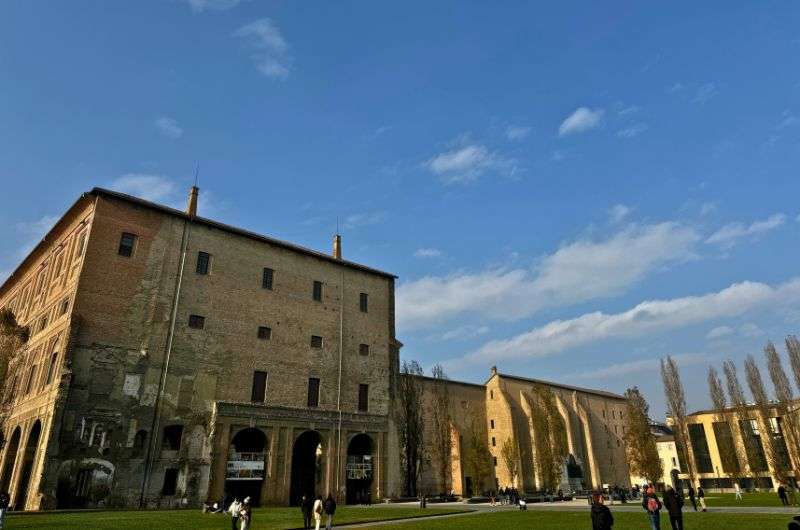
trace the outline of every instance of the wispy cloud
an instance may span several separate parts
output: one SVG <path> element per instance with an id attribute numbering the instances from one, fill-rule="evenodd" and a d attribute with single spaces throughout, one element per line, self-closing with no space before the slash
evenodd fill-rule
<path id="1" fill-rule="evenodd" d="M 627 115 L 639 112 L 641 110 L 639 106 L 634 105 L 631 105 L 623 107 L 621 109 L 616 112 L 620 116 L 627 116 Z"/>
<path id="2" fill-rule="evenodd" d="M 17 232 L 22 236 L 23 242 L 20 246 L 16 256 L 20 257 L 24 257 L 31 251 L 55 224 L 60 217 L 48 215 L 45 215 L 35 220 L 26 222 L 18 222 L 15 227 Z"/>
<path id="3" fill-rule="evenodd" d="M 387 214 L 383 211 L 376 211 L 374 212 L 364 212 L 350 215 L 345 218 L 343 226 L 346 229 L 352 229 L 381 223 L 386 220 Z"/>
<path id="4" fill-rule="evenodd" d="M 622 293 L 653 271 L 694 257 L 693 248 L 699 238 L 694 229 L 672 222 L 650 225 L 630 225 L 606 239 L 598 241 L 582 239 L 565 245 L 553 253 L 543 257 L 535 268 L 492 268 L 479 272 L 456 272 L 446 276 L 429 276 L 400 285 L 397 296 L 398 322 L 403 329 L 419 328 L 433 325 L 463 314 L 478 314 L 486 318 L 513 320 L 534 314 L 544 308 L 567 305 Z M 598 281 L 585 281 L 594 277 Z"/>
<path id="5" fill-rule="evenodd" d="M 258 71 L 265 76 L 282 80 L 287 78 L 290 72 L 291 58 L 288 51 L 289 47 L 278 28 L 270 18 L 262 18 L 241 27 L 234 32 L 234 36 L 243 40 L 251 51 L 251 57 Z"/>
<path id="6" fill-rule="evenodd" d="M 487 334 L 491 329 L 487 326 L 476 326 L 464 325 L 466 326 L 461 326 L 443 333 L 438 339 L 442 341 L 451 341 L 472 339 Z"/>
<path id="7" fill-rule="evenodd" d="M 237 6 L 240 2 L 240 0 L 184 0 L 189 6 L 193 12 L 198 13 L 209 11 L 223 11 L 231 9 Z"/>
<path id="8" fill-rule="evenodd" d="M 787 109 L 783 112 L 780 120 L 776 128 L 779 129 L 783 129 L 797 125 L 800 121 L 791 111 Z"/>
<path id="9" fill-rule="evenodd" d="M 476 143 L 467 143 L 438 154 L 426 161 L 423 165 L 430 171 L 441 179 L 445 184 L 468 183 L 476 180 L 481 176 L 491 171 L 508 171 L 513 170 L 513 160 L 504 157 L 497 153 L 491 151 L 483 145 Z"/>
<path id="10" fill-rule="evenodd" d="M 601 124 L 604 113 L 604 109 L 592 109 L 585 107 L 579 107 L 562 122 L 558 132 L 561 137 L 590 130 L 596 128 Z"/>
<path id="11" fill-rule="evenodd" d="M 108 185 L 110 189 L 155 202 L 167 202 L 174 198 L 176 187 L 174 182 L 168 177 L 161 175 L 130 173 L 117 178 Z"/>
<path id="12" fill-rule="evenodd" d="M 509 125 L 506 129 L 505 133 L 508 140 L 517 141 L 525 139 L 531 132 L 532 128 L 528 126 L 513 125 Z"/>
<path id="13" fill-rule="evenodd" d="M 647 131 L 649 127 L 646 123 L 639 123 L 633 124 L 617 131 L 616 135 L 621 138 L 625 138 L 626 139 L 635 137 Z"/>
<path id="14" fill-rule="evenodd" d="M 420 258 L 431 258 L 440 257 L 442 254 L 441 250 L 434 248 L 420 248 L 415 251 L 414 256 Z"/>
<path id="15" fill-rule="evenodd" d="M 679 82 L 675 82 L 665 90 L 669 93 L 675 93 L 680 91 L 684 89 L 685 88 L 683 84 Z"/>
<path id="16" fill-rule="evenodd" d="M 169 117 L 163 116 L 155 119 L 155 125 L 157 128 L 163 135 L 173 139 L 177 139 L 181 137 L 185 131 L 181 128 L 176 120 Z"/>
<path id="17" fill-rule="evenodd" d="M 787 216 L 782 213 L 776 213 L 766 219 L 754 222 L 748 225 L 740 222 L 736 222 L 728 224 L 719 229 L 706 239 L 706 243 L 720 245 L 724 247 L 730 247 L 734 245 L 739 241 L 746 238 L 755 238 L 767 232 L 780 227 L 786 222 Z"/>
<path id="18" fill-rule="evenodd" d="M 555 355 L 574 348 L 611 339 L 630 339 L 724 318 L 735 317 L 767 307 L 775 309 L 797 306 L 800 301 L 800 278 L 795 278 L 785 283 L 772 286 L 763 283 L 751 282 L 736 283 L 720 291 L 703 295 L 661 300 L 645 301 L 622 313 L 607 314 L 599 311 L 585 314 L 573 319 L 556 320 L 508 339 L 490 341 L 477 350 L 461 358 L 448 361 L 447 366 L 460 366 L 526 358 L 536 358 Z"/>
<path id="19" fill-rule="evenodd" d="M 612 364 L 601 368 L 580 372 L 567 377 L 581 379 L 610 379 L 629 375 L 649 372 L 654 373 L 660 371 L 660 359 L 656 358 L 649 358 L 632 361 Z M 707 353 L 693 353 L 689 354 L 682 354 L 672 355 L 672 358 L 683 367 L 687 366 L 705 364 L 714 359 L 714 356 Z"/>
<path id="20" fill-rule="evenodd" d="M 701 205 L 700 212 L 700 216 L 706 216 L 716 211 L 718 205 L 714 202 L 705 202 Z"/>
<path id="21" fill-rule="evenodd" d="M 706 334 L 706 338 L 710 340 L 717 340 L 729 336 L 734 333 L 734 329 L 731 327 L 726 325 L 714 327 Z"/>
<path id="22" fill-rule="evenodd" d="M 627 218 L 633 210 L 632 208 L 623 204 L 618 204 L 609 209 L 609 221 L 613 224 L 617 224 L 621 222 Z"/>
<path id="23" fill-rule="evenodd" d="M 706 103 L 718 94 L 718 91 L 715 83 L 711 82 L 702 85 L 698 88 L 692 101 L 693 102 L 701 105 Z"/>

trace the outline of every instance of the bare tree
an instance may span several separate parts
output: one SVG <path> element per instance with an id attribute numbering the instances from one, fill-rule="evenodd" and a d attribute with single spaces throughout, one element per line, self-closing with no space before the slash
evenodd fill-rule
<path id="1" fill-rule="evenodd" d="M 492 456 L 488 448 L 485 431 L 480 426 L 477 417 L 473 417 L 468 434 L 468 439 L 469 443 L 465 452 L 465 463 L 467 468 L 475 482 L 476 491 L 474 493 L 481 494 L 486 481 L 491 476 L 492 464 Z"/>
<path id="2" fill-rule="evenodd" d="M 534 445 L 536 453 L 536 461 L 542 483 L 540 487 L 553 491 L 557 490 L 560 484 L 568 451 L 566 429 L 566 425 L 557 405 L 555 397 L 551 389 L 545 385 L 537 384 L 533 386 L 534 402 L 537 410 L 532 414 L 532 419 L 534 435 Z"/>
<path id="3" fill-rule="evenodd" d="M 6 390 L 5 385 L 9 362 L 24 346 L 27 342 L 29 337 L 29 331 L 28 327 L 19 325 L 13 312 L 9 308 L 4 308 L 0 310 L 0 396 Z"/>
<path id="4" fill-rule="evenodd" d="M 501 447 L 501 456 L 510 476 L 511 484 L 512 487 L 516 487 L 516 477 L 518 473 L 519 451 L 518 445 L 513 438 L 508 436 Z"/>
<path id="5" fill-rule="evenodd" d="M 796 414 L 791 411 L 794 404 L 794 395 L 792 387 L 785 372 L 779 355 L 773 343 L 770 340 L 764 349 L 771 381 L 775 390 L 777 416 L 780 420 L 780 425 L 790 458 L 794 458 L 795 464 L 789 468 L 796 469 L 800 467 L 797 463 L 800 459 L 800 425 Z"/>
<path id="6" fill-rule="evenodd" d="M 678 446 L 679 456 L 682 456 L 687 468 L 686 471 L 689 476 L 690 481 L 693 485 L 697 483 L 696 467 L 693 453 L 691 449 L 686 416 L 686 407 L 685 394 L 676 362 L 670 355 L 661 360 L 661 373 L 664 386 L 665 395 L 669 411 L 674 423 L 676 440 Z"/>
<path id="7" fill-rule="evenodd" d="M 795 335 L 791 335 L 784 339 L 789 357 L 790 363 L 796 386 L 800 390 L 800 341 Z"/>
<path id="8" fill-rule="evenodd" d="M 452 432 L 449 389 L 445 372 L 440 364 L 436 364 L 432 369 L 432 376 L 436 380 L 434 384 L 432 415 L 433 437 L 431 448 L 432 457 L 434 455 L 440 482 L 440 492 L 448 493 L 448 481 L 451 477 Z"/>
<path id="9" fill-rule="evenodd" d="M 401 463 L 406 495 L 413 497 L 417 495 L 417 487 L 419 475 L 422 469 L 424 458 L 424 424 L 425 424 L 422 399 L 423 395 L 422 367 L 415 361 L 404 361 L 401 370 L 401 376 L 398 383 L 398 398 L 397 419 L 401 450 Z"/>
<path id="10" fill-rule="evenodd" d="M 708 371 L 708 381 L 710 397 L 715 413 L 714 432 L 723 469 L 735 482 L 740 482 L 746 456 L 736 442 L 734 433 L 737 432 L 735 421 L 731 416 L 723 386 L 716 368 L 709 366 Z"/>
<path id="11" fill-rule="evenodd" d="M 656 443 L 650 428 L 649 405 L 637 387 L 627 389 L 625 393 L 626 400 L 626 426 L 623 438 L 625 442 L 626 453 L 628 464 L 631 474 L 643 477 L 655 485 L 663 475 L 663 465 L 658 453 Z"/>
<path id="12" fill-rule="evenodd" d="M 778 481 L 785 481 L 788 474 L 788 463 L 780 445 L 782 441 L 774 431 L 770 421 L 770 404 L 760 371 L 753 356 L 748 354 L 744 364 L 747 382 L 759 416 L 761 437 L 767 462 Z"/>
<path id="13" fill-rule="evenodd" d="M 726 385 L 731 404 L 734 407 L 738 425 L 738 431 L 745 449 L 747 463 L 751 474 L 755 477 L 757 472 L 765 470 L 766 464 L 762 449 L 757 442 L 756 436 L 751 424 L 753 420 L 740 382 L 738 378 L 736 366 L 732 360 L 728 359 L 723 362 L 723 369 L 726 379 Z"/>

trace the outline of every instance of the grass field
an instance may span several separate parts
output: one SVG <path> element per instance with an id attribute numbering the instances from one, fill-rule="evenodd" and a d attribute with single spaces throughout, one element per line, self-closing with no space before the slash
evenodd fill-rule
<path id="1" fill-rule="evenodd" d="M 381 526 L 380 530 L 443 530 L 447 529 L 470 530 L 516 530 L 528 528 L 540 530 L 571 530 L 592 528 L 588 511 L 582 512 L 541 511 L 485 513 L 453 518 L 447 518 Z M 785 530 L 790 517 L 785 515 L 759 514 L 690 513 L 684 515 L 684 527 L 688 530 L 727 530 L 738 529 Z M 618 512 L 613 514 L 615 519 L 614 530 L 644 530 L 650 528 L 646 514 L 634 512 Z M 666 515 L 662 514 L 661 529 L 668 530 L 670 525 Z"/>
<path id="2" fill-rule="evenodd" d="M 743 499 L 736 502 L 734 493 L 714 494 L 708 493 L 706 496 L 706 502 L 709 507 L 716 506 L 733 506 L 756 507 L 780 507 L 781 503 L 776 493 L 772 492 L 766 492 L 762 493 L 742 493 Z M 800 495 L 797 495 L 797 500 L 800 501 Z"/>
<path id="3" fill-rule="evenodd" d="M 190 529 L 194 530 L 211 529 L 231 529 L 230 517 L 219 514 L 203 514 L 198 510 L 175 510 L 171 511 L 125 511 L 85 512 L 20 515 L 9 515 L 5 529 L 74 529 L 91 530 Z M 344 507 L 337 509 L 335 521 L 340 524 L 351 522 L 364 522 L 412 517 L 462 511 L 458 509 L 432 508 L 424 510 L 402 507 Z M 254 510 L 252 530 L 281 530 L 302 527 L 302 517 L 299 508 L 259 508 Z"/>

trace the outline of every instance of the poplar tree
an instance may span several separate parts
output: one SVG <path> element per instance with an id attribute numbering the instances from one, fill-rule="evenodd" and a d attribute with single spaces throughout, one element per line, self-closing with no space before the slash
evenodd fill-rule
<path id="1" fill-rule="evenodd" d="M 480 494 L 486 480 L 491 476 L 492 464 L 492 456 L 487 444 L 486 433 L 480 426 L 477 418 L 473 416 L 468 435 L 468 445 L 465 452 L 465 463 L 468 470 L 475 481 L 476 493 Z"/>
<path id="2" fill-rule="evenodd" d="M 789 335 L 785 340 L 786 346 L 795 383 L 798 389 L 800 389 L 800 340 L 794 335 Z"/>
<path id="3" fill-rule="evenodd" d="M 432 368 L 432 375 L 435 380 L 434 384 L 432 412 L 433 438 L 430 452 L 434 455 L 441 486 L 439 491 L 445 494 L 448 490 L 448 481 L 451 477 L 452 432 L 449 389 L 446 375 L 441 365 L 437 364 Z"/>
<path id="4" fill-rule="evenodd" d="M 678 447 L 679 455 L 683 456 L 683 461 L 686 465 L 690 481 L 693 485 L 697 483 L 696 467 L 690 445 L 686 415 L 686 407 L 685 394 L 676 362 L 670 355 L 661 360 L 661 372 L 668 409 L 674 422 L 674 430 Z"/>
<path id="5" fill-rule="evenodd" d="M 770 423 L 770 403 L 763 382 L 760 371 L 752 355 L 748 355 L 744 363 L 747 382 L 757 410 L 761 425 L 762 441 L 767 462 L 779 481 L 786 481 L 788 467 L 778 444 L 781 441 L 777 439 Z"/>
<path id="6" fill-rule="evenodd" d="M 650 483 L 656 484 L 664 474 L 663 465 L 658 453 L 655 439 L 650 428 L 649 405 L 637 387 L 627 389 L 625 393 L 626 401 L 626 428 L 623 436 L 628 464 L 631 474 L 643 477 Z"/>
<path id="7" fill-rule="evenodd" d="M 709 392 L 715 415 L 715 433 L 720 457 L 724 471 L 735 481 L 739 482 L 746 459 L 739 445 L 735 441 L 735 434 L 738 430 L 727 409 L 728 404 L 723 386 L 716 368 L 709 366 L 707 379 L 709 387 Z M 717 435 L 717 424 L 722 425 L 728 432 L 722 436 Z"/>
<path id="8" fill-rule="evenodd" d="M 533 388 L 535 410 L 532 414 L 536 460 L 543 489 L 555 491 L 560 485 L 568 452 L 566 430 L 566 425 L 557 406 L 555 396 L 550 388 L 541 384 L 536 384 Z"/>
<path id="9" fill-rule="evenodd" d="M 515 479 L 518 473 L 519 449 L 517 444 L 512 437 L 508 436 L 501 447 L 501 456 L 510 476 L 511 484 L 512 487 L 516 487 Z"/>
<path id="10" fill-rule="evenodd" d="M 420 365 L 415 361 L 404 361 L 401 370 L 402 375 L 399 379 L 397 418 L 399 439 L 401 448 L 401 463 L 406 495 L 412 497 L 418 496 L 417 486 L 424 459 L 424 429 L 423 386 L 422 379 L 423 371 Z"/>
<path id="11" fill-rule="evenodd" d="M 800 438 L 800 425 L 796 414 L 791 411 L 794 404 L 794 393 L 788 378 L 785 372 L 779 355 L 773 343 L 770 340 L 764 349 L 771 381 L 775 390 L 777 416 L 781 419 L 781 425 L 786 445 L 789 452 L 789 456 L 797 462 L 800 457 L 798 453 Z M 797 468 L 797 465 L 789 467 Z"/>
<path id="12" fill-rule="evenodd" d="M 9 362 L 24 346 L 27 342 L 29 337 L 29 327 L 19 325 L 13 312 L 9 308 L 4 308 L 0 310 L 0 395 L 8 389 L 5 388 Z"/>
<path id="13" fill-rule="evenodd" d="M 762 454 L 758 445 L 752 433 L 750 425 L 752 419 L 741 384 L 738 378 L 736 366 L 732 360 L 728 359 L 723 362 L 723 369 L 726 379 L 726 385 L 731 404 L 734 408 L 738 426 L 738 431 L 742 439 L 747 459 L 748 466 L 752 475 L 763 470 L 766 464 L 762 459 Z"/>

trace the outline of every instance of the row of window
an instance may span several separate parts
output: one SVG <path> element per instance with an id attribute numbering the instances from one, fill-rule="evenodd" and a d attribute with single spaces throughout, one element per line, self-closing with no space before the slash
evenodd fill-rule
<path id="1" fill-rule="evenodd" d="M 195 329 L 204 329 L 205 323 L 205 317 L 200 315 L 189 315 L 188 323 L 188 327 Z M 266 326 L 259 326 L 257 330 L 257 338 L 263 340 L 271 340 L 272 336 L 272 331 L 270 327 Z M 323 337 L 315 335 L 311 335 L 310 340 L 310 346 L 315 349 L 321 349 L 324 345 L 324 341 Z M 359 354 L 363 356 L 368 356 L 370 352 L 370 345 L 363 343 L 359 345 Z"/>
<path id="2" fill-rule="evenodd" d="M 137 235 L 123 231 L 121 235 L 118 251 L 119 255 L 125 257 L 132 257 L 134 252 L 138 237 Z M 198 275 L 207 275 L 211 272 L 212 256 L 208 252 L 198 251 L 195 270 Z M 275 272 L 273 268 L 264 267 L 262 273 L 262 289 L 273 290 L 274 276 Z M 315 280 L 312 284 L 312 300 L 320 302 L 323 300 L 323 282 Z M 369 304 L 367 293 L 360 293 L 359 298 L 359 308 L 361 312 L 367 313 Z"/>
<path id="3" fill-rule="evenodd" d="M 264 371 L 254 371 L 251 398 L 252 403 L 264 403 L 266 400 L 268 373 Z M 312 377 L 308 379 L 307 400 L 307 406 L 310 408 L 315 408 L 319 406 L 320 394 L 320 379 Z M 369 385 L 365 384 L 359 384 L 358 393 L 358 401 L 357 410 L 360 412 L 368 412 L 369 403 Z"/>

